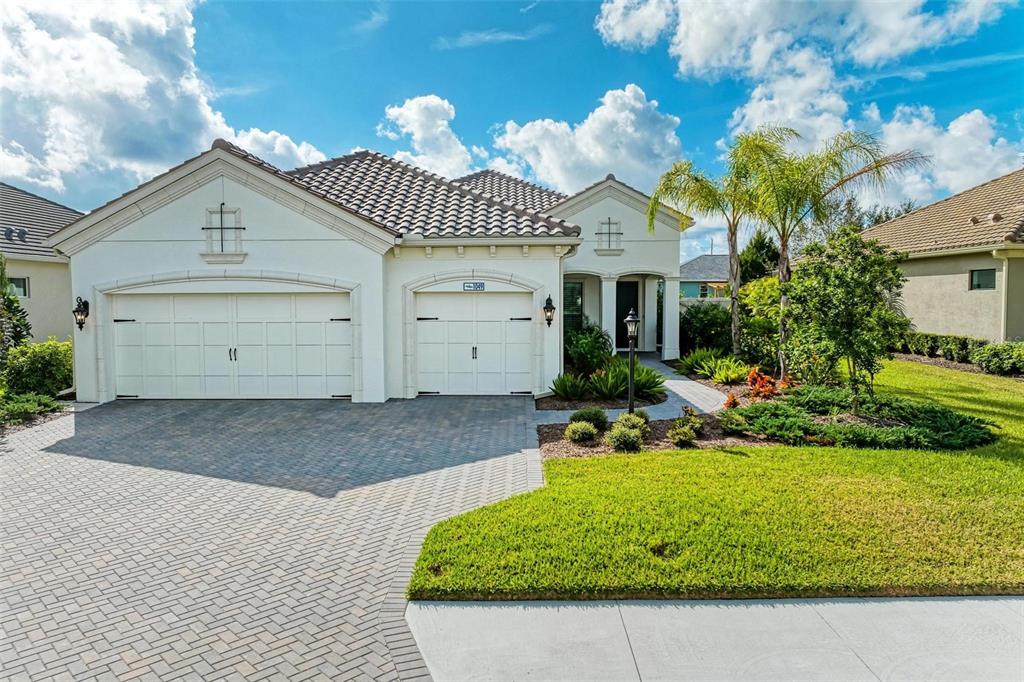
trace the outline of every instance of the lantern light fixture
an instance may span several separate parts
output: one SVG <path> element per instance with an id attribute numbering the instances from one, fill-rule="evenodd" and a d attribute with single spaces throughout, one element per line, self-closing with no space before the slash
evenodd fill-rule
<path id="1" fill-rule="evenodd" d="M 553 321 L 556 308 L 553 303 L 551 296 L 549 295 L 546 300 L 543 310 L 544 316 L 548 327 L 550 327 Z"/>
<path id="2" fill-rule="evenodd" d="M 75 321 L 79 330 L 82 330 L 86 319 L 89 315 L 89 302 L 77 296 L 75 308 L 72 311 Z"/>

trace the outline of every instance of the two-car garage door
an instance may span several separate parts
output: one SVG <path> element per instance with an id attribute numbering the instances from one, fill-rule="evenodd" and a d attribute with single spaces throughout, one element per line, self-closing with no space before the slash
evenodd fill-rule
<path id="1" fill-rule="evenodd" d="M 348 294 L 338 293 L 194 294 L 177 295 L 127 294 L 113 297 L 114 346 L 117 396 L 151 398 L 213 398 L 330 397 L 350 396 L 353 389 L 353 368 L 351 306 Z"/>

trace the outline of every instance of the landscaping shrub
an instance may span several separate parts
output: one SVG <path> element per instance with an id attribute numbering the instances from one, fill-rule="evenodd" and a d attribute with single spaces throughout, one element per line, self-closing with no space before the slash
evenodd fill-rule
<path id="1" fill-rule="evenodd" d="M 620 415 L 616 420 L 612 428 L 621 427 L 629 429 L 634 429 L 641 433 L 642 436 L 646 436 L 649 431 L 648 419 L 636 413 L 631 414 L 627 412 Z"/>
<path id="2" fill-rule="evenodd" d="M 680 349 L 685 352 L 700 348 L 719 349 L 723 354 L 731 349 L 731 315 L 728 308 L 714 303 L 695 303 L 681 308 L 679 317 L 680 331 Z"/>
<path id="3" fill-rule="evenodd" d="M 738 410 L 738 408 L 732 408 L 725 411 L 718 413 L 719 425 L 722 430 L 725 434 L 741 434 L 745 432 L 748 426 L 745 418 Z"/>
<path id="4" fill-rule="evenodd" d="M 988 344 L 986 340 L 963 336 L 953 335 L 943 335 L 911 331 L 904 334 L 899 350 L 905 353 L 933 357 L 941 356 L 947 360 L 966 363 L 973 362 L 972 357 L 975 352 Z"/>
<path id="5" fill-rule="evenodd" d="M 70 341 L 57 341 L 55 337 L 50 337 L 46 342 L 30 344 L 14 347 L 8 352 L 3 374 L 8 390 L 14 393 L 36 393 L 55 397 L 62 391 L 71 387 L 73 382 L 72 347 Z"/>
<path id="6" fill-rule="evenodd" d="M 565 373 L 557 376 L 553 381 L 551 389 L 555 396 L 564 400 L 579 400 L 585 398 L 589 390 L 589 381 L 584 377 L 570 373 Z"/>
<path id="7" fill-rule="evenodd" d="M 971 361 L 978 365 L 982 370 L 988 373 L 1004 375 L 1024 374 L 1024 342 L 1006 342 L 986 345 L 975 350 L 971 357 Z"/>
<path id="8" fill-rule="evenodd" d="M 689 427 L 695 434 L 699 435 L 703 431 L 704 423 L 703 418 L 694 411 L 691 407 L 688 406 L 683 408 L 683 416 L 676 420 L 676 424 L 681 424 Z"/>
<path id="9" fill-rule="evenodd" d="M 580 422 L 590 423 L 597 430 L 602 431 L 607 428 L 608 420 L 606 411 L 599 407 L 593 406 L 579 409 L 572 414 L 569 419 L 570 424 Z"/>
<path id="10" fill-rule="evenodd" d="M 643 443 L 643 433 L 638 429 L 629 427 L 616 423 L 606 434 L 604 439 L 606 444 L 610 447 L 619 452 L 637 452 L 641 450 Z"/>
<path id="11" fill-rule="evenodd" d="M 750 389 L 749 396 L 755 400 L 761 400 L 773 398 L 778 395 L 779 391 L 775 379 L 761 372 L 756 368 L 752 368 L 747 377 L 747 382 Z"/>
<path id="12" fill-rule="evenodd" d="M 650 424 L 650 418 L 649 414 L 645 409 L 641 408 L 636 408 L 633 413 L 634 415 L 639 417 L 643 420 L 644 424 Z"/>
<path id="13" fill-rule="evenodd" d="M 613 342 L 608 333 L 599 326 L 586 321 L 580 331 L 566 331 L 564 352 L 566 360 L 577 375 L 589 376 L 605 365 L 613 354 Z"/>
<path id="14" fill-rule="evenodd" d="M 7 425 L 19 424 L 29 420 L 40 414 L 51 412 L 59 409 L 60 405 L 55 399 L 47 395 L 29 393 L 27 394 L 9 394 L 4 396 L 0 403 L 0 423 Z"/>
<path id="15" fill-rule="evenodd" d="M 780 401 L 758 403 L 722 414 L 738 414 L 740 419 L 729 417 L 733 432 L 757 433 L 791 445 L 804 443 L 866 448 L 956 450 L 974 447 L 995 441 L 995 436 L 984 421 L 955 411 L 937 404 L 914 401 L 892 396 L 855 394 L 850 388 L 804 386 L 786 394 Z M 838 416 L 853 415 L 862 421 L 847 422 L 831 421 L 820 423 L 812 415 Z"/>
<path id="16" fill-rule="evenodd" d="M 665 393 L 665 377 L 659 372 L 651 368 L 644 365 L 637 364 L 634 369 L 634 388 L 635 396 L 645 400 L 653 400 L 659 395 Z"/>
<path id="17" fill-rule="evenodd" d="M 717 349 L 701 347 L 689 352 L 678 361 L 678 371 L 682 374 L 694 374 L 698 366 L 710 361 L 716 360 L 724 356 L 723 352 Z"/>
<path id="18" fill-rule="evenodd" d="M 599 430 L 591 423 L 587 421 L 578 421 L 569 423 L 564 432 L 564 437 L 568 440 L 575 443 L 588 443 L 593 442 L 596 438 Z"/>
<path id="19" fill-rule="evenodd" d="M 696 439 L 697 435 L 691 426 L 683 419 L 677 419 L 667 433 L 669 440 L 677 447 L 681 448 L 692 447 Z"/>
<path id="20" fill-rule="evenodd" d="M 730 391 L 727 393 L 726 398 L 724 402 L 724 407 L 727 411 L 738 407 L 739 403 L 738 399 L 734 393 Z"/>
<path id="21" fill-rule="evenodd" d="M 706 362 L 699 366 L 696 371 L 697 375 L 711 380 L 720 384 L 731 384 L 738 383 L 747 377 L 751 367 L 734 357 L 723 357 Z"/>
<path id="22" fill-rule="evenodd" d="M 624 396 L 628 391 L 628 369 L 623 361 L 619 360 L 607 363 L 605 367 L 594 372 L 589 381 L 589 388 L 597 398 L 605 400 L 613 400 Z"/>
<path id="23" fill-rule="evenodd" d="M 784 402 L 761 402 L 732 411 L 743 416 L 750 432 L 760 434 L 790 445 L 803 444 L 806 435 L 815 433 L 815 425 L 809 414 L 804 410 Z"/>

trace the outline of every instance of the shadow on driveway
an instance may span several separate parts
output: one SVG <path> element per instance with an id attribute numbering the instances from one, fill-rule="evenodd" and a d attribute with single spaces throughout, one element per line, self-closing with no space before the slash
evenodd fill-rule
<path id="1" fill-rule="evenodd" d="M 330 400 L 282 400 L 114 401 L 75 415 L 75 435 L 45 448 L 48 452 L 309 492 L 322 497 L 332 497 L 343 490 L 472 462 L 514 454 L 525 447 L 531 403 L 530 397 L 428 397 L 377 404 L 359 404 Z"/>

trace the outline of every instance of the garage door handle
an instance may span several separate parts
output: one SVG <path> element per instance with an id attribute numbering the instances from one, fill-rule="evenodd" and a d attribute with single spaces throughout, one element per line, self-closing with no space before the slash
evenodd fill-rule
<path id="1" fill-rule="evenodd" d="M 477 359 L 477 347 L 473 345 L 472 350 L 472 359 Z"/>

